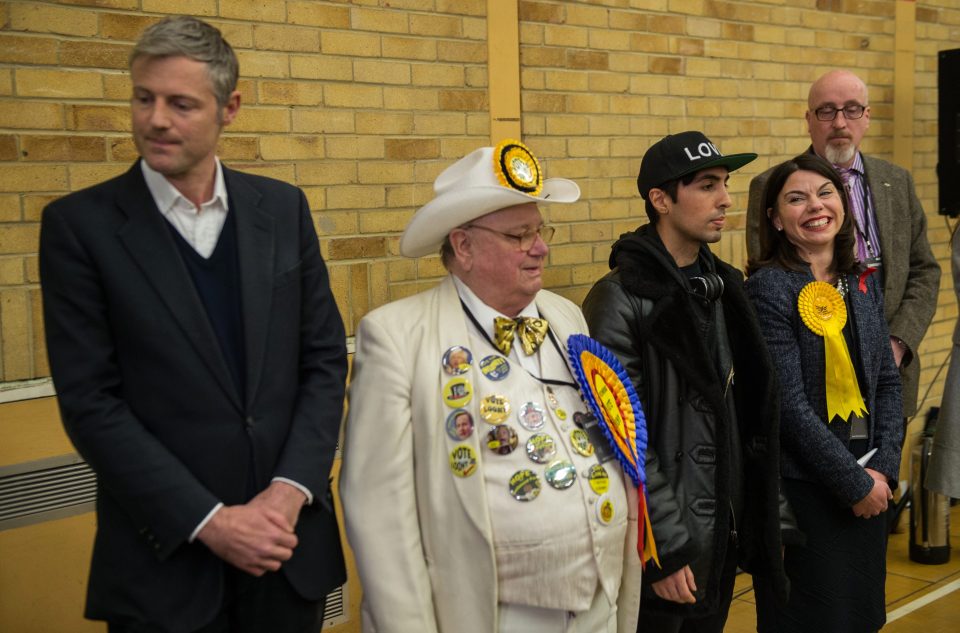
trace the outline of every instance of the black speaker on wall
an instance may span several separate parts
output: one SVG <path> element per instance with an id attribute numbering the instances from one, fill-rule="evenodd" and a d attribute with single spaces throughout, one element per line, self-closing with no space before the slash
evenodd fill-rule
<path id="1" fill-rule="evenodd" d="M 937 172 L 939 184 L 939 214 L 953 217 L 960 216 L 960 49 L 940 51 L 938 62 L 938 99 L 939 103 L 938 126 L 938 159 Z"/>

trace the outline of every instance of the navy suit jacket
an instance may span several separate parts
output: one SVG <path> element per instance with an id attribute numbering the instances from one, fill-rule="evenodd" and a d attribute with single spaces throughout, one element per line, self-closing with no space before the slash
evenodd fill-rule
<path id="1" fill-rule="evenodd" d="M 778 372 L 781 392 L 780 428 L 782 457 L 781 470 L 783 476 L 817 482 L 826 487 L 842 502 L 851 506 L 871 492 L 873 481 L 848 450 L 851 425 L 844 420 L 827 421 L 825 377 L 826 371 L 824 340 L 803 323 L 797 307 L 799 292 L 815 278 L 809 270 L 801 272 L 769 267 L 756 271 L 746 280 L 746 290 L 756 309 L 759 324 Z M 854 323 L 863 381 L 859 386 L 869 414 L 869 446 L 879 449 L 867 465 L 893 482 L 897 480 L 904 431 L 900 382 L 890 346 L 887 326 L 883 314 L 883 297 L 875 274 L 865 280 L 865 292 L 860 290 L 857 275 L 847 275 Z"/>
<path id="2" fill-rule="evenodd" d="M 329 483 L 341 419 L 346 368 L 345 336 L 305 197 L 296 186 L 223 168 L 230 209 L 236 224 L 246 364 L 246 397 L 241 399 L 202 303 L 168 227 L 147 188 L 138 163 L 124 175 L 52 202 L 42 214 L 40 265 L 48 355 L 63 422 L 72 442 L 98 475 L 97 532 L 89 581 L 86 616 L 94 619 L 149 622 L 171 632 L 196 629 L 212 618 L 222 602 L 225 564 L 190 534 L 217 503 L 240 504 L 268 486 L 273 477 L 286 477 L 311 489 L 316 502 L 302 509 L 297 527 L 299 544 L 282 570 L 303 597 L 317 601 L 346 578 Z"/>

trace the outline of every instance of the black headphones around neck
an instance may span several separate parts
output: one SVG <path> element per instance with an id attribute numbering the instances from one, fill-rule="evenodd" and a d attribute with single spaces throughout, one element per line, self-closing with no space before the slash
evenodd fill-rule
<path id="1" fill-rule="evenodd" d="M 724 283 L 721 277 L 715 272 L 706 272 L 701 275 L 689 278 L 692 293 L 708 302 L 713 302 L 717 300 L 722 296 L 724 289 Z"/>

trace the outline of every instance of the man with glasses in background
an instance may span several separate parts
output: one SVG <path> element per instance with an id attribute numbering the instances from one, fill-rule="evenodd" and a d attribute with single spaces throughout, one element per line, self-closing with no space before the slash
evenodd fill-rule
<path id="1" fill-rule="evenodd" d="M 519 141 L 505 141 L 496 147 L 478 148 L 443 171 L 435 180 L 435 197 L 414 215 L 400 240 L 400 253 L 411 258 L 439 253 L 449 275 L 436 287 L 376 309 L 361 320 L 357 333 L 340 486 L 346 526 L 363 588 L 363 630 L 384 633 L 611 633 L 636 629 L 641 565 L 637 554 L 636 491 L 626 484 L 616 460 L 601 462 L 583 427 L 585 407 L 567 365 L 567 337 L 588 331 L 581 312 L 572 302 L 542 289 L 543 268 L 553 228 L 544 224 L 538 205 L 572 203 L 581 195 L 575 182 L 559 178 L 543 179 L 537 159 Z M 469 415 L 475 422 L 464 435 L 456 431 L 456 418 Z"/>
<path id="2" fill-rule="evenodd" d="M 858 259 L 882 277 L 884 291 L 885 311 L 894 357 L 899 368 L 902 384 L 904 417 L 909 418 L 916 413 L 920 367 L 917 350 L 936 310 L 940 275 L 940 268 L 931 251 L 926 233 L 926 218 L 909 172 L 884 160 L 863 155 L 858 149 L 870 122 L 870 110 L 866 85 L 859 77 L 846 70 L 832 70 L 816 80 L 810 88 L 806 118 L 812 145 L 809 150 L 832 163 L 845 181 L 856 232 Z M 749 259 L 754 259 L 760 255 L 759 226 L 767 210 L 761 208 L 762 193 L 771 169 L 753 178 L 750 185 L 747 224 L 747 246 Z"/>

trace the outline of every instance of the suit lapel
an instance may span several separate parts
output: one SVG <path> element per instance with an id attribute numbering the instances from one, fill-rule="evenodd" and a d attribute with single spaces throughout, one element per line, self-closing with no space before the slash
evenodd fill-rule
<path id="1" fill-rule="evenodd" d="M 895 215 L 892 198 L 887 190 L 891 186 L 885 174 L 882 163 L 878 163 L 866 156 L 862 156 L 879 234 L 881 258 L 885 254 L 896 252 L 893 242 L 896 236 Z M 889 271 L 883 270 L 882 274 L 885 281 L 890 278 Z"/>
<path id="2" fill-rule="evenodd" d="M 246 397 L 248 405 L 253 402 L 261 375 L 270 312 L 272 308 L 275 250 L 274 219 L 260 208 L 262 196 L 259 192 L 244 181 L 242 175 L 224 167 L 224 178 L 228 193 L 230 210 L 236 221 L 246 359 Z"/>
<path id="3" fill-rule="evenodd" d="M 470 339 L 466 323 L 467 318 L 461 306 L 459 296 L 452 278 L 448 275 L 441 283 L 436 298 L 438 302 L 437 317 L 437 340 L 440 347 L 434 358 L 428 361 L 428 366 L 432 365 L 437 368 L 440 386 L 438 392 L 443 394 L 443 387 L 451 378 L 442 370 L 440 361 L 443 353 L 455 345 L 469 346 Z M 477 501 L 485 498 L 484 477 L 480 472 L 471 477 L 452 477 L 463 510 L 481 533 L 492 542 L 491 527 L 488 505 Z M 482 419 L 479 415 L 479 400 L 483 395 L 475 393 L 483 379 L 477 369 L 480 360 L 475 354 L 468 377 L 473 386 L 474 394 L 469 406 L 471 414 L 478 425 Z M 479 435 L 480 431 L 479 427 L 468 442 L 474 448 L 481 463 L 483 459 L 482 443 Z M 445 431 L 441 430 L 435 435 L 445 458 L 448 453 Z M 440 413 L 438 421 L 441 429 L 445 421 L 445 416 L 452 410 L 446 408 Z"/>
<path id="4" fill-rule="evenodd" d="M 186 268 L 165 220 L 158 209 L 147 187 L 138 162 L 125 175 L 126 182 L 118 194 L 117 203 L 129 220 L 118 232 L 118 238 L 156 291 L 163 304 L 168 308 L 190 342 L 223 389 L 237 405 L 242 404 L 204 307 Z"/>

